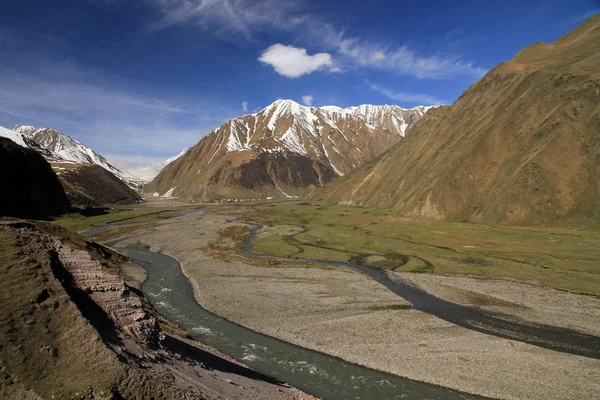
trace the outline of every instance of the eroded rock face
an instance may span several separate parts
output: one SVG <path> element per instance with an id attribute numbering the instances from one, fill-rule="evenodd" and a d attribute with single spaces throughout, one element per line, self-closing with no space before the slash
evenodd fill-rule
<path id="1" fill-rule="evenodd" d="M 16 231 L 23 241 L 34 241 L 48 251 L 53 260 L 53 271 L 65 286 L 71 286 L 71 290 L 79 291 L 86 294 L 106 315 L 122 333 L 152 346 L 158 344 L 159 327 L 157 318 L 149 315 L 144 308 L 141 298 L 131 291 L 119 275 L 109 273 L 100 261 L 94 260 L 87 251 L 78 249 L 62 240 L 39 232 L 25 224 Z"/>

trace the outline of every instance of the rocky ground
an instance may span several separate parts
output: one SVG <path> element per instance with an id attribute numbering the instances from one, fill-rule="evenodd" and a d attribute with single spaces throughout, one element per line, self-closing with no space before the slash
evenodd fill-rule
<path id="1" fill-rule="evenodd" d="M 135 288 L 144 277 L 137 266 L 127 264 L 125 271 L 120 268 L 126 261 L 125 257 L 104 247 L 51 224 L 22 222 L 2 222 L 0 226 L 0 385 L 0 398 L 13 399 L 255 399 L 312 399 L 312 397 L 258 373 L 208 347 L 161 330 L 159 318 L 141 293 Z M 120 277 L 125 273 L 134 279 L 131 286 Z"/>
<path id="2" fill-rule="evenodd" d="M 130 243 L 144 243 L 177 259 L 194 287 L 197 300 L 206 309 L 253 329 L 298 345 L 334 355 L 352 362 L 418 380 L 495 398 L 518 399 L 596 399 L 600 394 L 600 360 L 561 353 L 464 329 L 418 311 L 407 309 L 408 304 L 375 282 L 351 270 L 314 267 L 308 268 L 297 264 L 271 263 L 244 260 L 239 256 L 227 259 L 217 259 L 207 256 L 216 253 L 206 250 L 219 246 L 235 245 L 216 233 L 221 229 L 239 224 L 232 218 L 200 212 L 164 222 L 129 239 Z M 597 299 L 538 288 L 532 288 L 504 281 L 485 281 L 480 289 L 474 281 L 458 281 L 451 278 L 420 275 L 409 275 L 411 280 L 440 296 L 462 302 L 459 298 L 466 290 L 477 294 L 479 305 L 540 322 L 562 326 L 572 320 L 571 328 L 593 333 L 597 332 L 600 321 L 594 317 L 600 307 Z M 556 310 L 562 302 L 564 309 Z"/>
<path id="3" fill-rule="evenodd" d="M 434 295 L 451 301 L 455 303 L 503 314 L 508 318 L 517 319 L 575 330 L 579 332 L 600 336 L 600 299 L 596 297 L 577 295 L 528 283 L 506 280 L 471 277 L 460 277 L 442 276 L 430 274 L 415 274 L 389 271 L 388 275 L 393 279 L 404 280 L 420 287 Z"/>

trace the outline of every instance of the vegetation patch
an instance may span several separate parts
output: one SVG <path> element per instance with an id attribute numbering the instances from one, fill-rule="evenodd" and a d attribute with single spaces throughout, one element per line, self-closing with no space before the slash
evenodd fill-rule
<path id="1" fill-rule="evenodd" d="M 382 267 L 392 267 L 396 271 L 518 279 L 572 292 L 600 295 L 600 246 L 589 245 L 600 242 L 600 232 L 517 226 L 498 226 L 416 220 L 400 217 L 389 211 L 365 208 L 355 208 L 314 201 L 309 205 L 300 205 L 296 202 L 276 202 L 268 204 L 244 204 L 213 208 L 213 212 L 236 216 L 244 221 L 277 227 L 302 225 L 303 231 L 291 234 L 283 230 L 275 230 L 267 237 L 255 237 L 254 252 L 270 255 L 310 259 L 317 258 L 344 261 L 365 254 L 383 255 L 387 261 Z"/>
<path id="2" fill-rule="evenodd" d="M 484 258 L 472 256 L 467 256 L 463 257 L 455 257 L 454 260 L 459 263 L 463 264 L 467 264 L 479 266 L 493 266 L 494 264 L 493 262 Z"/>

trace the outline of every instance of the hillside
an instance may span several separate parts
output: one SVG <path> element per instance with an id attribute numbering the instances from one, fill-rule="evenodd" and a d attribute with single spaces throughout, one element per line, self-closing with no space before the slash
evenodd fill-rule
<path id="1" fill-rule="evenodd" d="M 600 15 L 596 15 L 571 32 L 549 44 L 537 43 L 519 52 L 513 59 L 494 68 L 468 90 L 451 106 L 431 111 L 407 133 L 407 138 L 387 152 L 375 162 L 336 181 L 317 193 L 314 197 L 344 204 L 388 208 L 407 216 L 473 222 L 552 225 L 565 225 L 579 227 L 600 227 Z"/>
<path id="2" fill-rule="evenodd" d="M 158 317 L 148 301 L 134 285 L 135 279 L 124 274 L 126 263 L 130 269 L 140 268 L 129 264 L 125 256 L 53 224 L 17 221 L 0 223 L 0 313 L 0 399 L 104 399 L 242 399 L 313 399 L 307 395 L 247 368 L 213 349 L 161 330 Z M 165 323 L 173 330 L 180 331 L 177 327 Z"/>
<path id="3" fill-rule="evenodd" d="M 400 140 L 407 129 L 423 116 L 430 107 L 416 107 L 412 109 L 403 109 L 397 106 L 376 106 L 366 105 L 342 109 L 334 106 L 320 107 L 304 107 L 290 100 L 278 100 L 257 113 L 243 116 L 229 121 L 203 138 L 197 145 L 191 148 L 182 156 L 165 167 L 145 189 L 148 194 L 173 196 L 195 199 L 289 197 L 304 194 L 327 183 L 336 176 L 342 176 L 372 159 Z"/>
<path id="4" fill-rule="evenodd" d="M 71 203 L 78 206 L 99 206 L 107 204 L 132 204 L 143 201 L 138 193 L 133 190 L 117 177 L 99 165 L 63 163 L 54 162 L 51 166 L 59 178 Z"/>
<path id="5" fill-rule="evenodd" d="M 36 218 L 46 218 L 68 212 L 70 208 L 70 204 L 59 181 L 53 172 L 49 163 L 39 154 L 35 151 L 17 144 L 11 140 L 0 136 L 0 168 L 3 172 L 0 176 L 0 215 L 5 216 Z"/>

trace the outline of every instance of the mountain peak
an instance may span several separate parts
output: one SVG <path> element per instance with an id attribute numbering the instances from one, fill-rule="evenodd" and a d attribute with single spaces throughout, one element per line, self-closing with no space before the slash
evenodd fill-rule
<path id="1" fill-rule="evenodd" d="M 292 196 L 302 194 L 328 182 L 336 176 L 341 176 L 371 160 L 402 139 L 407 129 L 424 115 L 422 109 L 407 110 L 395 105 L 366 105 L 344 108 L 335 106 L 309 107 L 288 99 L 279 99 L 257 112 L 232 119 L 211 132 L 181 158 L 164 168 L 147 188 L 149 193 L 170 194 L 181 197 L 202 198 L 233 196 L 256 198 L 263 196 Z"/>
<path id="2" fill-rule="evenodd" d="M 38 128 L 33 126 L 17 125 L 13 129 L 14 132 L 21 134 L 23 138 L 36 143 L 43 148 L 51 152 L 51 158 L 56 158 L 61 160 L 84 164 L 97 164 L 115 175 L 132 188 L 139 189 L 143 187 L 145 182 L 114 166 L 100 154 L 76 140 L 67 135 L 52 128 Z"/>

